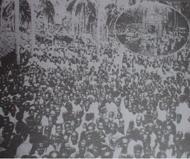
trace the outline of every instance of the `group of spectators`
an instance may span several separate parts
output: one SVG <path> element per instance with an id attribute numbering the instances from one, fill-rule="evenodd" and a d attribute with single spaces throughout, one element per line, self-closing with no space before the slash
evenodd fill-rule
<path id="1" fill-rule="evenodd" d="M 125 158 L 176 157 L 178 158 L 190 156 L 190 91 L 190 80 L 189 76 L 190 72 L 188 59 L 190 58 L 188 47 L 180 51 L 177 56 L 171 56 L 167 58 L 160 58 L 146 57 L 138 55 L 133 55 L 130 51 L 123 49 L 121 45 L 116 42 L 112 42 L 98 46 L 90 40 L 84 42 L 82 39 L 75 39 L 70 43 L 64 42 L 58 43 L 56 47 L 48 43 L 37 43 L 32 55 L 28 52 L 22 54 L 21 65 L 10 65 L 0 68 L 0 105 L 0 157 L 36 158 L 40 157 L 45 158 L 51 157 L 74 158 L 103 158 L 120 157 Z"/>
<path id="2" fill-rule="evenodd" d="M 143 49 L 145 53 L 148 52 L 149 52 L 149 55 L 151 55 L 151 52 L 155 52 L 155 54 L 159 56 L 160 55 L 167 55 L 171 53 L 171 52 L 175 52 L 177 50 L 182 46 L 183 46 L 186 41 L 185 37 L 177 32 L 173 32 L 172 34 L 171 30 L 168 34 L 166 33 L 164 33 L 162 37 L 158 38 L 156 37 L 159 35 L 155 35 L 156 33 L 153 35 L 151 34 L 146 36 L 145 34 L 144 38 L 145 36 L 144 42 L 145 40 L 145 44 L 142 44 Z"/>
<path id="3" fill-rule="evenodd" d="M 187 30 L 186 32 L 184 27 L 184 31 L 183 32 L 179 30 L 179 29 L 175 31 L 169 30 L 164 29 L 162 34 L 157 32 L 159 32 L 159 30 L 155 27 L 157 26 L 149 25 L 151 26 L 146 26 L 148 31 L 144 32 L 141 30 L 145 28 L 142 28 L 142 24 L 132 24 L 127 26 L 128 27 L 124 26 L 122 27 L 127 29 L 126 30 L 122 33 L 118 33 L 117 35 L 119 39 L 123 44 L 127 46 L 132 50 L 138 53 L 144 54 L 147 55 L 152 56 L 168 55 L 178 50 L 186 43 L 187 39 L 186 34 L 187 36 Z M 130 26 L 133 30 L 128 29 Z M 152 26 L 152 30 L 150 29 Z"/>

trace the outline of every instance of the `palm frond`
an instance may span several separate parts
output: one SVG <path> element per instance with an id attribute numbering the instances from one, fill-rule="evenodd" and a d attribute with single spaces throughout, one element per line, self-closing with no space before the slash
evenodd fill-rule
<path id="1" fill-rule="evenodd" d="M 3 11 L 2 15 L 4 19 L 5 18 L 9 17 L 14 9 L 15 6 L 14 1 L 12 1 L 9 3 L 8 4 L 3 10 Z"/>
<path id="2" fill-rule="evenodd" d="M 48 9 L 51 9 L 48 11 L 52 11 L 50 12 L 52 16 L 55 15 L 55 11 L 54 6 L 51 2 L 52 1 L 47 0 L 46 4 Z"/>
<path id="3" fill-rule="evenodd" d="M 31 12 L 29 4 L 27 1 L 28 0 L 21 0 L 20 3 L 20 9 L 19 7 L 21 18 L 21 23 L 23 24 L 25 22 L 30 23 L 31 19 Z"/>
<path id="4" fill-rule="evenodd" d="M 54 6 L 51 2 L 50 0 L 46 0 L 46 1 L 43 0 L 41 1 L 43 5 L 44 6 L 42 10 L 37 13 L 37 17 L 43 14 L 43 15 L 47 17 L 48 21 L 49 22 L 54 23 L 55 10 Z"/>
<path id="5" fill-rule="evenodd" d="M 76 4 L 77 0 L 72 0 L 69 4 L 67 8 L 67 11 L 72 12 L 75 4 Z M 66 0 L 68 1 L 70 0 Z"/>
<path id="6" fill-rule="evenodd" d="M 87 5 L 88 8 L 95 17 L 96 15 L 96 11 L 95 4 L 88 0 L 86 1 L 88 2 Z"/>
<path id="7" fill-rule="evenodd" d="M 42 16 L 42 11 L 40 11 L 36 13 L 36 18 L 38 18 L 41 14 Z"/>
<path id="8" fill-rule="evenodd" d="M 92 14 L 88 16 L 88 23 L 92 23 L 95 22 L 96 18 L 96 16 Z"/>
<path id="9" fill-rule="evenodd" d="M 81 3 L 80 3 L 76 6 L 76 10 L 75 15 L 77 16 L 81 11 L 83 6 L 83 2 Z"/>

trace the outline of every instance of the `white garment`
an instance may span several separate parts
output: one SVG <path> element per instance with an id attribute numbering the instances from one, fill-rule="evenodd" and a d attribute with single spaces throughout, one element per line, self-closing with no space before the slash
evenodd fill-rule
<path id="1" fill-rule="evenodd" d="M 23 155 L 27 155 L 30 154 L 31 148 L 32 150 L 32 145 L 29 141 L 29 137 L 30 139 L 29 134 L 27 138 L 21 145 L 19 145 L 16 151 L 16 158 L 19 158 L 23 156 Z"/>
<path id="2" fill-rule="evenodd" d="M 55 148 L 51 145 L 49 145 L 46 150 L 45 153 L 46 154 L 48 155 L 50 152 L 55 151 Z"/>
<path id="3" fill-rule="evenodd" d="M 56 135 L 56 129 L 55 125 L 53 125 L 51 133 L 51 135 Z"/>
<path id="4" fill-rule="evenodd" d="M 62 105 L 60 112 L 61 114 L 66 113 L 67 113 L 67 109 L 63 106 Z"/>
<path id="5" fill-rule="evenodd" d="M 16 123 L 17 121 L 14 116 L 13 118 L 12 115 L 9 113 L 8 115 L 10 122 Z"/>
<path id="6" fill-rule="evenodd" d="M 78 104 L 76 105 L 73 101 L 72 106 L 73 104 L 73 110 L 74 114 L 76 114 L 82 111 L 82 109 L 80 105 Z"/>
<path id="7" fill-rule="evenodd" d="M 139 141 L 131 140 L 128 145 L 128 147 L 127 152 L 128 152 L 130 156 L 135 156 L 134 151 L 134 146 L 139 145 L 141 145 L 143 148 L 143 144 L 142 141 L 138 140 Z M 142 153 L 142 155 L 143 155 L 143 154 Z"/>
<path id="8" fill-rule="evenodd" d="M 59 124 L 63 124 L 64 122 L 62 113 L 61 112 L 57 119 L 56 123 Z"/>
<path id="9" fill-rule="evenodd" d="M 0 115 L 4 116 L 3 110 L 1 106 L 0 109 Z"/>
<path id="10" fill-rule="evenodd" d="M 150 145 L 152 149 L 156 144 L 156 139 L 157 137 L 155 133 L 151 133 L 151 137 L 150 135 L 151 139 L 151 142 Z"/>
<path id="11" fill-rule="evenodd" d="M 4 139 L 2 135 L 3 129 L 2 127 L 0 130 L 0 144 L 2 144 Z"/>
<path id="12" fill-rule="evenodd" d="M 114 149 L 113 158 L 119 158 L 121 153 L 122 149 L 121 147 L 117 147 Z"/>
<path id="13" fill-rule="evenodd" d="M 114 112 L 114 116 L 116 116 L 118 113 L 118 108 L 115 103 L 111 102 L 112 103 L 106 103 L 105 108 L 106 106 L 107 114 L 109 114 L 110 112 Z"/>
<path id="14" fill-rule="evenodd" d="M 188 103 L 180 103 L 178 107 L 176 108 L 176 112 L 177 114 L 181 114 L 182 116 L 181 122 L 179 123 L 180 124 L 176 123 L 176 127 L 177 131 L 182 131 L 184 133 L 189 133 L 190 131 L 190 121 L 189 123 L 188 119 L 190 116 L 190 109 L 187 104 Z"/>
<path id="15" fill-rule="evenodd" d="M 96 120 L 99 116 L 99 109 L 98 111 L 99 103 L 97 102 L 95 102 L 91 104 L 90 105 L 88 112 L 89 113 L 94 113 L 94 117 Z"/>
<path id="16" fill-rule="evenodd" d="M 42 117 L 41 124 L 43 126 L 48 126 L 49 124 L 48 119 L 45 115 Z"/>
<path id="17" fill-rule="evenodd" d="M 158 108 L 157 106 L 158 118 L 159 120 L 163 122 L 166 121 L 167 113 L 167 111 L 165 110 L 160 110 L 159 106 Z"/>
<path id="18" fill-rule="evenodd" d="M 129 126 L 130 121 L 135 121 L 136 119 L 136 115 L 137 117 L 136 113 L 135 115 L 131 112 L 127 111 L 129 110 L 125 108 L 124 100 L 122 98 L 121 106 L 121 110 L 120 110 L 122 114 L 125 124 L 124 130 L 125 134 Z"/>
<path id="19" fill-rule="evenodd" d="M 30 116 L 28 112 L 25 111 L 24 114 L 23 119 L 24 123 L 26 123 L 26 119 Z"/>
<path id="20" fill-rule="evenodd" d="M 109 134 L 106 139 L 106 141 L 108 144 L 109 145 L 114 149 L 116 148 L 112 146 L 111 143 L 116 143 L 116 141 L 122 137 L 123 137 L 123 133 L 122 135 L 120 132 L 117 132 L 117 133 L 113 135 L 114 134 Z"/>

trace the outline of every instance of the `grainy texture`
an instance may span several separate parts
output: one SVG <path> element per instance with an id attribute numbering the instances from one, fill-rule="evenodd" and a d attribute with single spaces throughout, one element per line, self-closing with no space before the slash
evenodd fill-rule
<path id="1" fill-rule="evenodd" d="M 0 0 L 0 157 L 6 158 L 23 157 L 30 158 L 34 157 L 39 158 L 123 158 L 190 158 L 190 44 L 189 40 L 190 0 Z"/>

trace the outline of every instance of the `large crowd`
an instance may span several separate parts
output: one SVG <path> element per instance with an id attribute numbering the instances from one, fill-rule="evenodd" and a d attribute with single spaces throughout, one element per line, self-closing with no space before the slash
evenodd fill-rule
<path id="1" fill-rule="evenodd" d="M 123 26 L 123 24 L 119 24 L 120 26 L 119 25 L 117 36 L 120 41 L 125 45 L 129 47 L 132 51 L 142 54 L 152 56 L 168 55 L 173 53 L 180 49 L 187 41 L 188 30 L 185 27 L 180 29 L 181 28 L 176 28 L 176 30 L 163 29 L 162 33 L 157 33 L 159 32 L 159 27 L 147 24 L 146 23 L 147 26 L 146 31 L 144 31 L 143 24 L 139 23 L 135 23 L 137 24 L 128 24 L 127 26 Z"/>
<path id="2" fill-rule="evenodd" d="M 109 158 L 113 157 L 118 158 L 142 158 L 150 158 L 154 157 L 159 158 L 172 157 L 183 158 L 190 157 L 190 88 L 189 49 L 184 49 L 180 51 L 176 57 L 172 56 L 165 58 L 154 58 L 131 54 L 128 50 L 120 49 L 122 46 L 113 41 L 99 47 L 90 40 L 84 42 L 82 39 L 75 39 L 69 43 L 63 42 L 54 43 L 56 47 L 52 47 L 51 43 L 38 42 L 32 55 L 28 52 L 22 54 L 21 59 L 21 65 L 10 65 L 0 68 L 0 110 L 0 157 L 35 158 L 55 158 L 59 157 L 66 158 Z"/>

